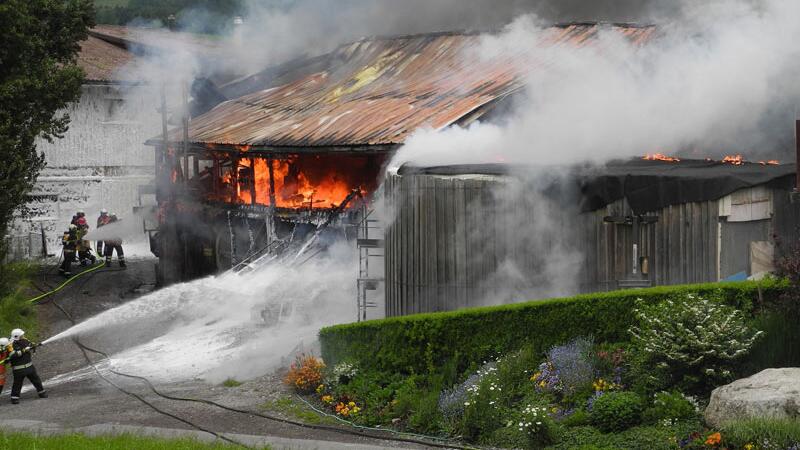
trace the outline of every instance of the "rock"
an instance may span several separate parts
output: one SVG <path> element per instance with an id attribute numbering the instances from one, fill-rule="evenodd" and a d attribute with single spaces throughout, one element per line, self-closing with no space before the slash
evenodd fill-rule
<path id="1" fill-rule="evenodd" d="M 712 392 L 709 404 L 705 411 L 705 420 L 711 427 L 719 427 L 724 423 L 734 420 L 741 419 L 770 417 L 775 418 L 800 417 L 800 368 L 780 368 L 778 369 L 767 369 L 750 377 L 737 380 L 727 385 L 719 387 Z"/>

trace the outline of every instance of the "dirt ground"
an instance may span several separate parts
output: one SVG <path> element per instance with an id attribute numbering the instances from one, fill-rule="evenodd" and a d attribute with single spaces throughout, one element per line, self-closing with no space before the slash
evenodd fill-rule
<path id="1" fill-rule="evenodd" d="M 186 424 L 158 413 L 141 402 L 122 393 L 95 375 L 88 379 L 63 383 L 49 388 L 46 380 L 87 366 L 85 359 L 76 345 L 67 338 L 42 347 L 35 355 L 34 362 L 51 397 L 47 399 L 38 399 L 33 391 L 22 394 L 21 405 L 11 405 L 8 396 L 10 382 L 0 398 L 0 420 L 36 420 L 71 428 L 83 427 L 100 424 L 116 424 L 171 428 L 189 428 Z M 72 324 L 55 305 L 54 300 L 79 322 L 102 311 L 129 301 L 155 289 L 155 259 L 140 258 L 129 261 L 127 270 L 104 269 L 80 278 L 38 306 L 40 337 L 45 338 L 68 328 Z M 114 381 L 145 398 L 157 407 L 209 429 L 220 432 L 373 445 L 377 448 L 396 447 L 421 449 L 425 447 L 367 438 L 329 431 L 314 430 L 267 420 L 259 417 L 225 411 L 213 406 L 194 403 L 166 400 L 151 393 L 143 383 L 114 377 Z M 246 410 L 269 412 L 259 408 L 266 403 L 289 395 L 276 374 L 267 374 L 257 379 L 248 381 L 237 387 L 212 386 L 201 382 L 189 382 L 159 386 L 163 392 L 183 397 L 204 398 Z M 64 280 L 53 272 L 40 275 L 34 282 L 42 289 L 56 286 Z M 85 342 L 90 346 L 102 350 L 109 350 L 100 342 Z M 271 410 L 269 414 L 282 415 Z"/>

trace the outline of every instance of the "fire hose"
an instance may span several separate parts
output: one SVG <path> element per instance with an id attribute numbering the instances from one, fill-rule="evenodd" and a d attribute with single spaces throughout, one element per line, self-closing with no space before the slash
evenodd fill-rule
<path id="1" fill-rule="evenodd" d="M 268 420 L 304 428 L 383 440 L 417 444 L 434 447 L 473 450 L 477 448 L 463 445 L 425 441 L 419 439 L 399 437 L 394 435 L 403 435 L 418 436 L 429 439 L 444 440 L 431 436 L 425 436 L 385 429 L 379 429 L 360 426 L 346 422 L 355 428 L 351 430 L 332 426 L 308 424 L 263 413 L 241 409 L 224 405 L 210 400 L 172 396 L 161 392 L 154 386 L 150 380 L 144 377 L 117 371 L 109 367 L 108 371 L 118 376 L 143 381 L 154 394 L 168 400 L 198 403 L 216 407 L 228 411 L 251 416 L 255 416 Z M 111 358 L 107 353 L 87 346 L 80 341 L 78 337 L 74 337 L 73 341 L 81 351 L 85 359 L 99 377 L 124 394 L 135 399 L 161 414 L 179 421 L 193 428 L 210 434 L 224 441 L 247 448 L 250 447 L 171 413 L 160 409 L 148 401 L 140 395 L 125 389 L 103 375 L 86 352 L 94 353 L 102 356 L 110 362 Z M 71 281 L 85 274 L 96 275 L 98 266 L 80 273 L 46 295 L 57 292 Z M 76 321 L 53 297 L 52 302 L 73 325 Z M 384 433 L 390 433 L 395 434 L 389 437 Z M 373 433 L 367 431 L 376 431 L 383 434 Z M 88 277 L 84 282 L 88 282 Z"/>

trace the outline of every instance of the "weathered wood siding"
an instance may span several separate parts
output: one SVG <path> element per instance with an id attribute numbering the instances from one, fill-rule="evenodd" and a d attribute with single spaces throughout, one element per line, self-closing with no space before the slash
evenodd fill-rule
<path id="1" fill-rule="evenodd" d="M 633 227 L 604 223 L 604 216 L 631 216 L 630 207 L 623 199 L 591 213 L 578 213 L 566 205 L 561 210 L 537 209 L 536 202 L 543 200 L 535 194 L 518 193 L 518 205 L 497 203 L 495 192 L 506 188 L 507 180 L 500 177 L 476 176 L 388 175 L 385 195 L 394 219 L 386 228 L 386 290 L 387 316 L 456 309 L 485 304 L 527 300 L 540 297 L 539 293 L 553 295 L 616 289 L 620 280 L 630 278 L 633 261 Z M 641 226 L 639 230 L 639 255 L 648 259 L 648 279 L 655 285 L 718 281 L 720 224 L 718 200 L 704 202 L 673 205 L 648 215 L 658 215 L 658 222 Z M 552 270 L 553 257 L 570 256 L 553 267 L 565 270 L 565 276 L 549 289 L 539 289 L 560 274 Z M 503 263 L 511 260 L 520 278 L 495 277 Z M 798 210 L 786 207 L 783 230 L 797 221 Z M 546 215 L 546 233 L 539 237 L 537 224 Z"/>

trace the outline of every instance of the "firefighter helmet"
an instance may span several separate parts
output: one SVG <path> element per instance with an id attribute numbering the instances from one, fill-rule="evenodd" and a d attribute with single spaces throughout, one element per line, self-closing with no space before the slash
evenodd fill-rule
<path id="1" fill-rule="evenodd" d="M 103 207 L 100 211 L 101 216 L 102 215 L 106 215 L 108 214 L 108 210 L 104 208 Z"/>
<path id="2" fill-rule="evenodd" d="M 70 231 L 75 230 L 77 229 L 77 225 L 75 224 L 70 224 L 69 229 Z"/>
<path id="3" fill-rule="evenodd" d="M 11 339 L 15 341 L 19 340 L 25 333 L 22 329 L 13 329 L 11 333 Z"/>
<path id="4" fill-rule="evenodd" d="M 9 345 L 10 342 L 8 338 L 3 337 L 1 338 L 0 339 L 0 350 L 1 350 Z"/>
<path id="5" fill-rule="evenodd" d="M 76 215 L 79 217 L 81 217 L 85 216 L 85 211 L 83 209 L 79 209 L 81 210 L 78 210 Z"/>

